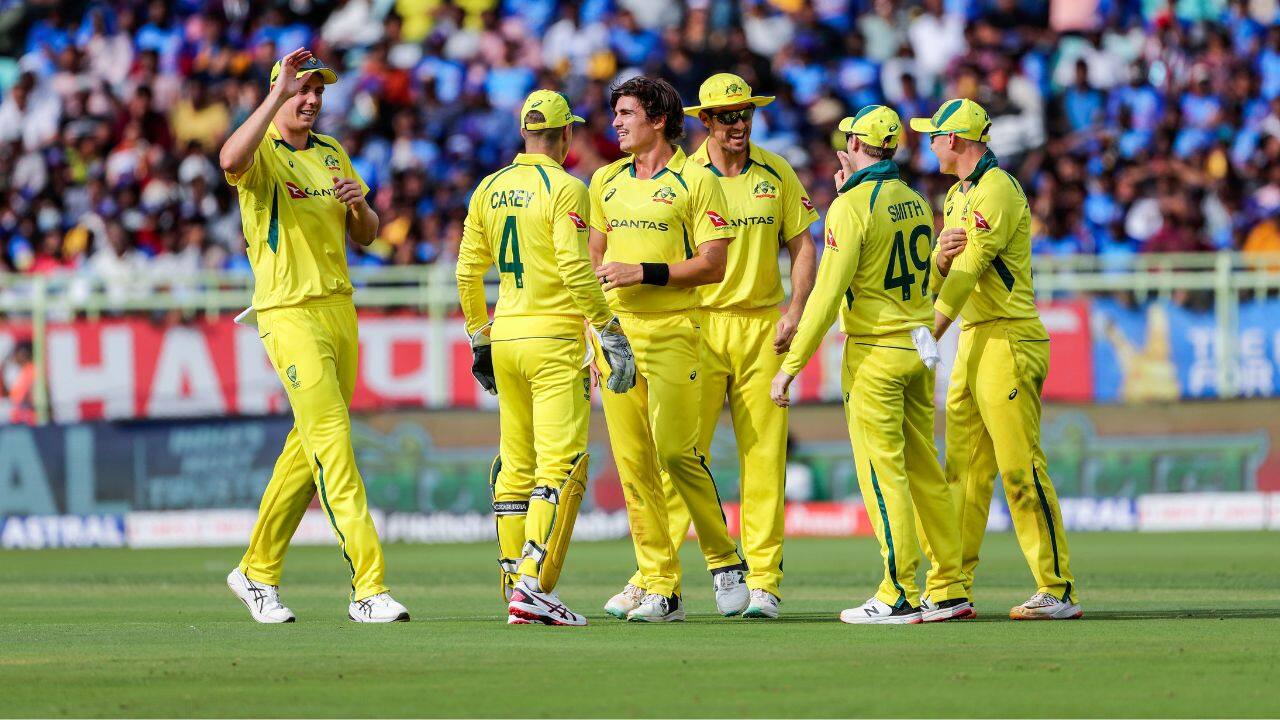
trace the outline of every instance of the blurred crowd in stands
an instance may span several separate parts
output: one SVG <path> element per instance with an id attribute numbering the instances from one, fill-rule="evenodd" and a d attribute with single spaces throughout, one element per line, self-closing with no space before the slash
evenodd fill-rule
<path id="1" fill-rule="evenodd" d="M 756 115 L 754 140 L 792 160 L 820 209 L 833 199 L 835 123 L 866 103 L 888 103 L 905 117 L 931 115 L 943 98 L 962 95 L 982 102 L 993 117 L 993 150 L 1023 182 L 1032 203 L 1036 252 L 1096 254 L 1121 261 L 1135 253 L 1224 249 L 1280 250 L 1280 21 L 1276 0 L 921 0 L 577 0 L 103 0 L 94 2 L 0 1 L 0 272 L 49 273 L 67 270 L 96 274 L 125 294 L 144 273 L 173 278 L 210 268 L 248 268 L 235 197 L 216 166 L 216 152 L 225 137 L 263 99 L 272 62 L 296 46 L 310 47 L 342 76 L 326 93 L 318 129 L 341 139 L 370 188 L 383 225 L 374 246 L 349 250 L 352 266 L 452 262 L 469 193 L 480 177 L 507 163 L 520 144 L 516 113 L 525 93 L 540 86 L 564 90 L 589 122 L 577 133 L 567 165 L 580 178 L 618 156 L 607 100 L 609 85 L 641 71 L 669 78 L 690 105 L 707 74 L 731 70 L 777 101 Z M 897 158 L 910 182 L 938 199 L 952 181 L 939 175 L 926 141 L 908 132 Z M 691 118 L 686 141 L 691 150 L 703 138 L 702 126 Z"/>

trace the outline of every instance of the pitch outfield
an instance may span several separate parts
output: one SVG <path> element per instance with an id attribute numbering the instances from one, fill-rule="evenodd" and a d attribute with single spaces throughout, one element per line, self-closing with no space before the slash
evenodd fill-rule
<path id="1" fill-rule="evenodd" d="M 1157 535 L 1076 533 L 1071 537 L 1073 562 L 1081 580 L 1087 619 L 1078 622 L 1019 624 L 1004 619 L 1007 608 L 1030 593 L 1028 576 L 1010 533 L 989 537 L 977 621 L 906 627 L 852 627 L 835 621 L 837 610 L 865 600 L 877 578 L 872 540 L 794 540 L 787 546 L 784 618 L 773 623 L 714 617 L 709 582 L 687 547 L 689 622 L 666 626 L 640 626 L 608 619 L 599 607 L 625 580 L 632 562 L 628 543 L 581 544 L 573 549 L 561 595 L 591 618 L 587 629 L 504 625 L 491 545 L 390 546 L 387 555 L 393 591 L 416 615 L 410 625 L 356 626 L 346 621 L 342 565 L 333 548 L 296 548 L 291 556 L 283 597 L 301 618 L 297 625 L 256 626 L 222 583 L 237 550 L 0 552 L 0 579 L 7 595 L 0 622 L 0 716 L 715 716 L 1082 716 L 1280 716 L 1280 536 L 1265 533 Z"/>

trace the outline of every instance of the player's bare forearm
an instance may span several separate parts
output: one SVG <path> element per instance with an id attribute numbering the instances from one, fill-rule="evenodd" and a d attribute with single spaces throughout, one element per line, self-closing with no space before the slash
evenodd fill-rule
<path id="1" fill-rule="evenodd" d="M 817 272 L 816 251 L 807 231 L 805 231 L 788 241 L 787 247 L 791 260 L 791 301 L 786 312 L 798 321 L 814 287 Z"/>
<path id="2" fill-rule="evenodd" d="M 363 196 L 349 203 L 348 216 L 348 232 L 353 241 L 362 246 L 369 246 L 377 236 L 380 223 L 379 217 Z"/>
<path id="3" fill-rule="evenodd" d="M 941 338 L 945 333 L 952 323 L 954 319 L 947 317 L 944 313 L 935 310 L 935 318 L 933 332 L 933 336 L 936 340 Z"/>
<path id="4" fill-rule="evenodd" d="M 684 261 L 670 265 L 669 285 L 677 287 L 692 287 L 718 283 L 723 279 L 727 263 L 727 252 L 728 240 L 712 240 L 699 246 L 697 255 Z"/>
<path id="5" fill-rule="evenodd" d="M 248 170 L 252 163 L 255 150 L 261 142 L 276 113 L 286 100 L 278 86 L 270 91 L 262 102 L 239 127 L 235 130 L 220 149 L 219 164 L 223 172 L 233 175 L 239 175 Z"/>
<path id="6" fill-rule="evenodd" d="M 592 268 L 597 269 L 603 264 L 603 260 L 607 247 L 607 236 L 602 232 L 592 227 L 589 235 L 588 246 Z"/>

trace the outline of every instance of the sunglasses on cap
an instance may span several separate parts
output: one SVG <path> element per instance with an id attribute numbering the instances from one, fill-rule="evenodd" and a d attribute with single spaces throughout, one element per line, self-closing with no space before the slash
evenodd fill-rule
<path id="1" fill-rule="evenodd" d="M 717 112 L 707 111 L 709 116 L 724 125 L 731 125 L 735 124 L 739 121 L 751 121 L 755 111 L 755 106 L 748 106 L 748 107 L 735 110 Z"/>

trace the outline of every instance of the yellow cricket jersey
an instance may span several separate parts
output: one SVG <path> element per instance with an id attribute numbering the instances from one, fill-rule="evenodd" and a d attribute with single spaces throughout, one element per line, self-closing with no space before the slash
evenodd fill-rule
<path id="1" fill-rule="evenodd" d="M 944 205 L 944 228 L 961 227 L 966 231 L 967 247 L 953 259 L 950 271 L 939 289 L 935 309 L 954 320 L 960 314 L 967 325 L 997 319 L 1039 318 L 1034 300 L 1031 263 L 1030 211 L 1024 192 L 1016 179 L 998 166 L 996 156 L 988 150 L 966 181 L 970 183 L 968 191 L 959 181 L 948 192 Z"/>
<path id="2" fill-rule="evenodd" d="M 703 305 L 710 308 L 748 310 L 766 307 L 776 307 L 785 299 L 778 263 L 779 249 L 819 218 L 808 195 L 790 164 L 780 156 L 753 144 L 749 146 L 748 159 L 741 173 L 734 177 L 723 177 L 712 163 L 705 142 L 689 159 L 706 168 L 718 177 L 727 202 L 727 218 L 735 234 L 735 241 L 729 245 L 725 277 L 721 283 L 699 287 Z"/>
<path id="3" fill-rule="evenodd" d="M 489 321 L 483 279 L 491 264 L 498 264 L 500 284 L 491 337 L 498 340 L 543 336 L 582 337 L 584 316 L 598 329 L 614 317 L 592 269 L 587 245 L 589 206 L 586 186 L 545 154 L 517 154 L 512 164 L 484 178 L 471 196 L 457 263 L 458 290 L 468 333 L 473 333 Z"/>
<path id="4" fill-rule="evenodd" d="M 248 257 L 255 277 L 253 307 L 259 311 L 337 296 L 350 296 L 353 292 L 346 260 L 347 206 L 334 197 L 334 177 L 355 178 L 366 195 L 370 189 L 353 168 L 349 156 L 334 137 L 311 132 L 306 147 L 296 149 L 283 140 L 273 123 L 256 149 L 250 167 L 240 174 L 226 174 L 226 181 L 237 188 Z"/>
<path id="5" fill-rule="evenodd" d="M 590 181 L 591 226 L 607 235 L 607 246 L 604 262 L 642 263 L 647 262 L 674 264 L 693 257 L 697 247 L 709 241 L 734 238 L 734 231 L 726 217 L 726 202 L 718 181 L 710 171 L 695 162 L 690 162 L 682 149 L 677 148 L 667 165 L 650 179 L 635 178 L 633 158 L 629 156 L 597 170 Z M 629 312 L 657 312 L 685 310 L 702 305 L 698 289 L 669 286 L 637 285 L 609 291 L 606 295 L 614 310 Z"/>
<path id="6" fill-rule="evenodd" d="M 904 335 L 917 326 L 932 326 L 933 314 L 929 292 L 931 246 L 933 239 L 933 214 L 928 202 L 899 178 L 897 165 L 886 159 L 851 175 L 827 213 L 824 249 L 814 289 L 802 317 L 795 339 L 781 369 L 796 376 L 816 350 L 839 311 L 842 331 L 848 336 L 873 336 Z"/>

